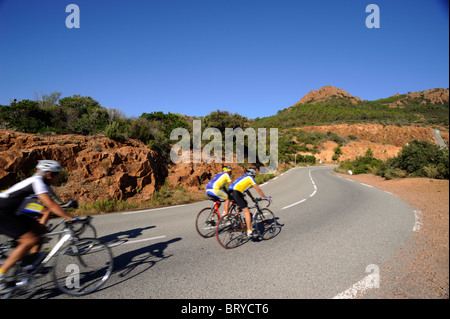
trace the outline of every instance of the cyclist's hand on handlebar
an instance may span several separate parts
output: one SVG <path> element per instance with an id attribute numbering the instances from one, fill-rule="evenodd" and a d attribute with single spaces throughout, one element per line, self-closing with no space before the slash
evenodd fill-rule
<path id="1" fill-rule="evenodd" d="M 68 218 L 66 221 L 66 223 L 70 224 L 80 221 L 80 218 L 73 218 L 69 220 Z"/>

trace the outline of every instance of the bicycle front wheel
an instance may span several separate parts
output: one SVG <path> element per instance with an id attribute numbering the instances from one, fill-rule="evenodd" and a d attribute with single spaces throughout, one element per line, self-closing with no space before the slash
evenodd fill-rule
<path id="1" fill-rule="evenodd" d="M 258 234 L 261 239 L 266 240 L 271 239 L 276 236 L 279 232 L 278 222 L 277 224 L 276 218 L 272 211 L 267 208 L 262 208 L 255 216 L 254 225 L 254 229 Z"/>
<path id="2" fill-rule="evenodd" d="M 57 287 L 66 294 L 79 296 L 90 293 L 100 288 L 108 279 L 112 273 L 113 265 L 113 257 L 110 248 L 99 240 L 91 238 L 73 242 L 64 248 L 58 256 L 53 269 L 53 279 Z"/>
<path id="3" fill-rule="evenodd" d="M 76 237 L 81 238 L 79 237 L 92 238 L 97 238 L 97 233 L 95 227 L 91 224 L 90 223 L 86 224 L 81 223 L 78 225 L 79 224 L 74 224 L 73 229 Z"/>
<path id="4" fill-rule="evenodd" d="M 215 229 L 219 221 L 219 216 L 217 212 L 212 207 L 208 207 L 201 210 L 198 214 L 196 220 L 196 229 L 200 236 L 207 238 L 213 237 L 215 233 Z"/>

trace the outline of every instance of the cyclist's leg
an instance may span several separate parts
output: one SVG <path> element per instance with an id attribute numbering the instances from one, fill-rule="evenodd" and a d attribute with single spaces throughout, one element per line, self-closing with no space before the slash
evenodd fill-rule
<path id="1" fill-rule="evenodd" d="M 216 196 L 220 198 L 225 203 L 224 206 L 224 214 L 228 214 L 229 210 L 230 202 L 229 198 L 228 193 L 222 190 L 216 190 L 215 192 Z"/>
<path id="2" fill-rule="evenodd" d="M 43 235 L 47 233 L 47 230 L 45 226 L 40 223 L 41 222 L 31 217 L 24 215 L 23 217 L 24 223 L 27 223 L 29 228 L 38 238 L 39 239 L 35 245 L 31 248 L 29 252 L 30 254 L 30 261 L 33 262 L 35 257 L 37 257 L 43 243 Z"/>
<path id="3" fill-rule="evenodd" d="M 245 219 L 247 227 L 247 233 L 251 232 L 251 216 L 247 201 L 245 200 L 244 196 L 241 192 L 234 190 L 233 193 L 233 197 L 238 205 L 239 209 L 245 213 Z"/>
<path id="4" fill-rule="evenodd" d="M 45 231 L 36 220 L 24 215 L 15 216 L 17 215 L 0 215 L 0 223 L 1 225 L 0 232 L 14 239 L 19 244 L 11 253 L 0 268 L 4 272 L 8 271 L 16 263 L 23 258 L 30 252 L 37 252 L 42 242 L 42 235 Z"/>
<path id="5" fill-rule="evenodd" d="M 251 215 L 250 211 L 248 207 L 244 208 L 243 209 L 243 210 L 245 214 L 245 218 L 247 226 L 247 233 L 252 233 L 251 222 Z"/>

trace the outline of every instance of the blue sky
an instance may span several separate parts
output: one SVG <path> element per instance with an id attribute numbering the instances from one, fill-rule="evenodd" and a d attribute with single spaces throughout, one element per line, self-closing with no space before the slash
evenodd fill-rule
<path id="1" fill-rule="evenodd" d="M 373 100 L 411 91 L 419 91 L 438 87 L 449 88 L 449 39 L 448 1 L 432 0 L 340 0 L 129 0 L 125 1 L 109 0 L 0 0 L 0 104 L 7 105 L 13 99 L 34 99 L 34 92 L 47 94 L 56 91 L 62 92 L 62 98 L 76 94 L 94 97 L 102 106 L 120 109 L 128 116 L 138 116 L 145 112 L 160 111 L 202 116 L 219 109 L 253 118 L 274 115 L 278 111 L 294 104 L 310 91 L 326 85 L 333 85 L 365 100 Z M 76 3 L 80 9 L 80 29 L 66 28 L 66 5 Z M 380 29 L 366 28 L 366 6 L 373 3 L 380 7 Z"/>

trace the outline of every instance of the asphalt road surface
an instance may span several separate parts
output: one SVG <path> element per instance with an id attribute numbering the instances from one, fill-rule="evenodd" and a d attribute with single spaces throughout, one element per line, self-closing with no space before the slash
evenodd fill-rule
<path id="1" fill-rule="evenodd" d="M 114 256 L 114 272 L 108 282 L 98 291 L 82 298 L 190 299 L 217 298 L 268 298 L 317 298 L 324 299 L 352 297 L 355 292 L 362 292 L 366 289 L 376 289 L 377 280 L 382 278 L 377 266 L 388 260 L 412 236 L 415 223 L 414 213 L 410 206 L 390 193 L 331 174 L 333 167 L 306 167 L 292 169 L 262 186 L 263 191 L 274 199 L 270 208 L 278 218 L 281 230 L 276 237 L 268 241 L 256 242 L 250 241 L 236 249 L 226 250 L 220 246 L 215 238 L 203 239 L 196 233 L 195 218 L 200 209 L 212 204 L 208 201 L 168 208 L 95 216 L 94 221 L 99 237 L 111 245 Z M 34 298 L 71 298 L 55 289 L 48 275 L 45 282 L 40 281 Z"/>

